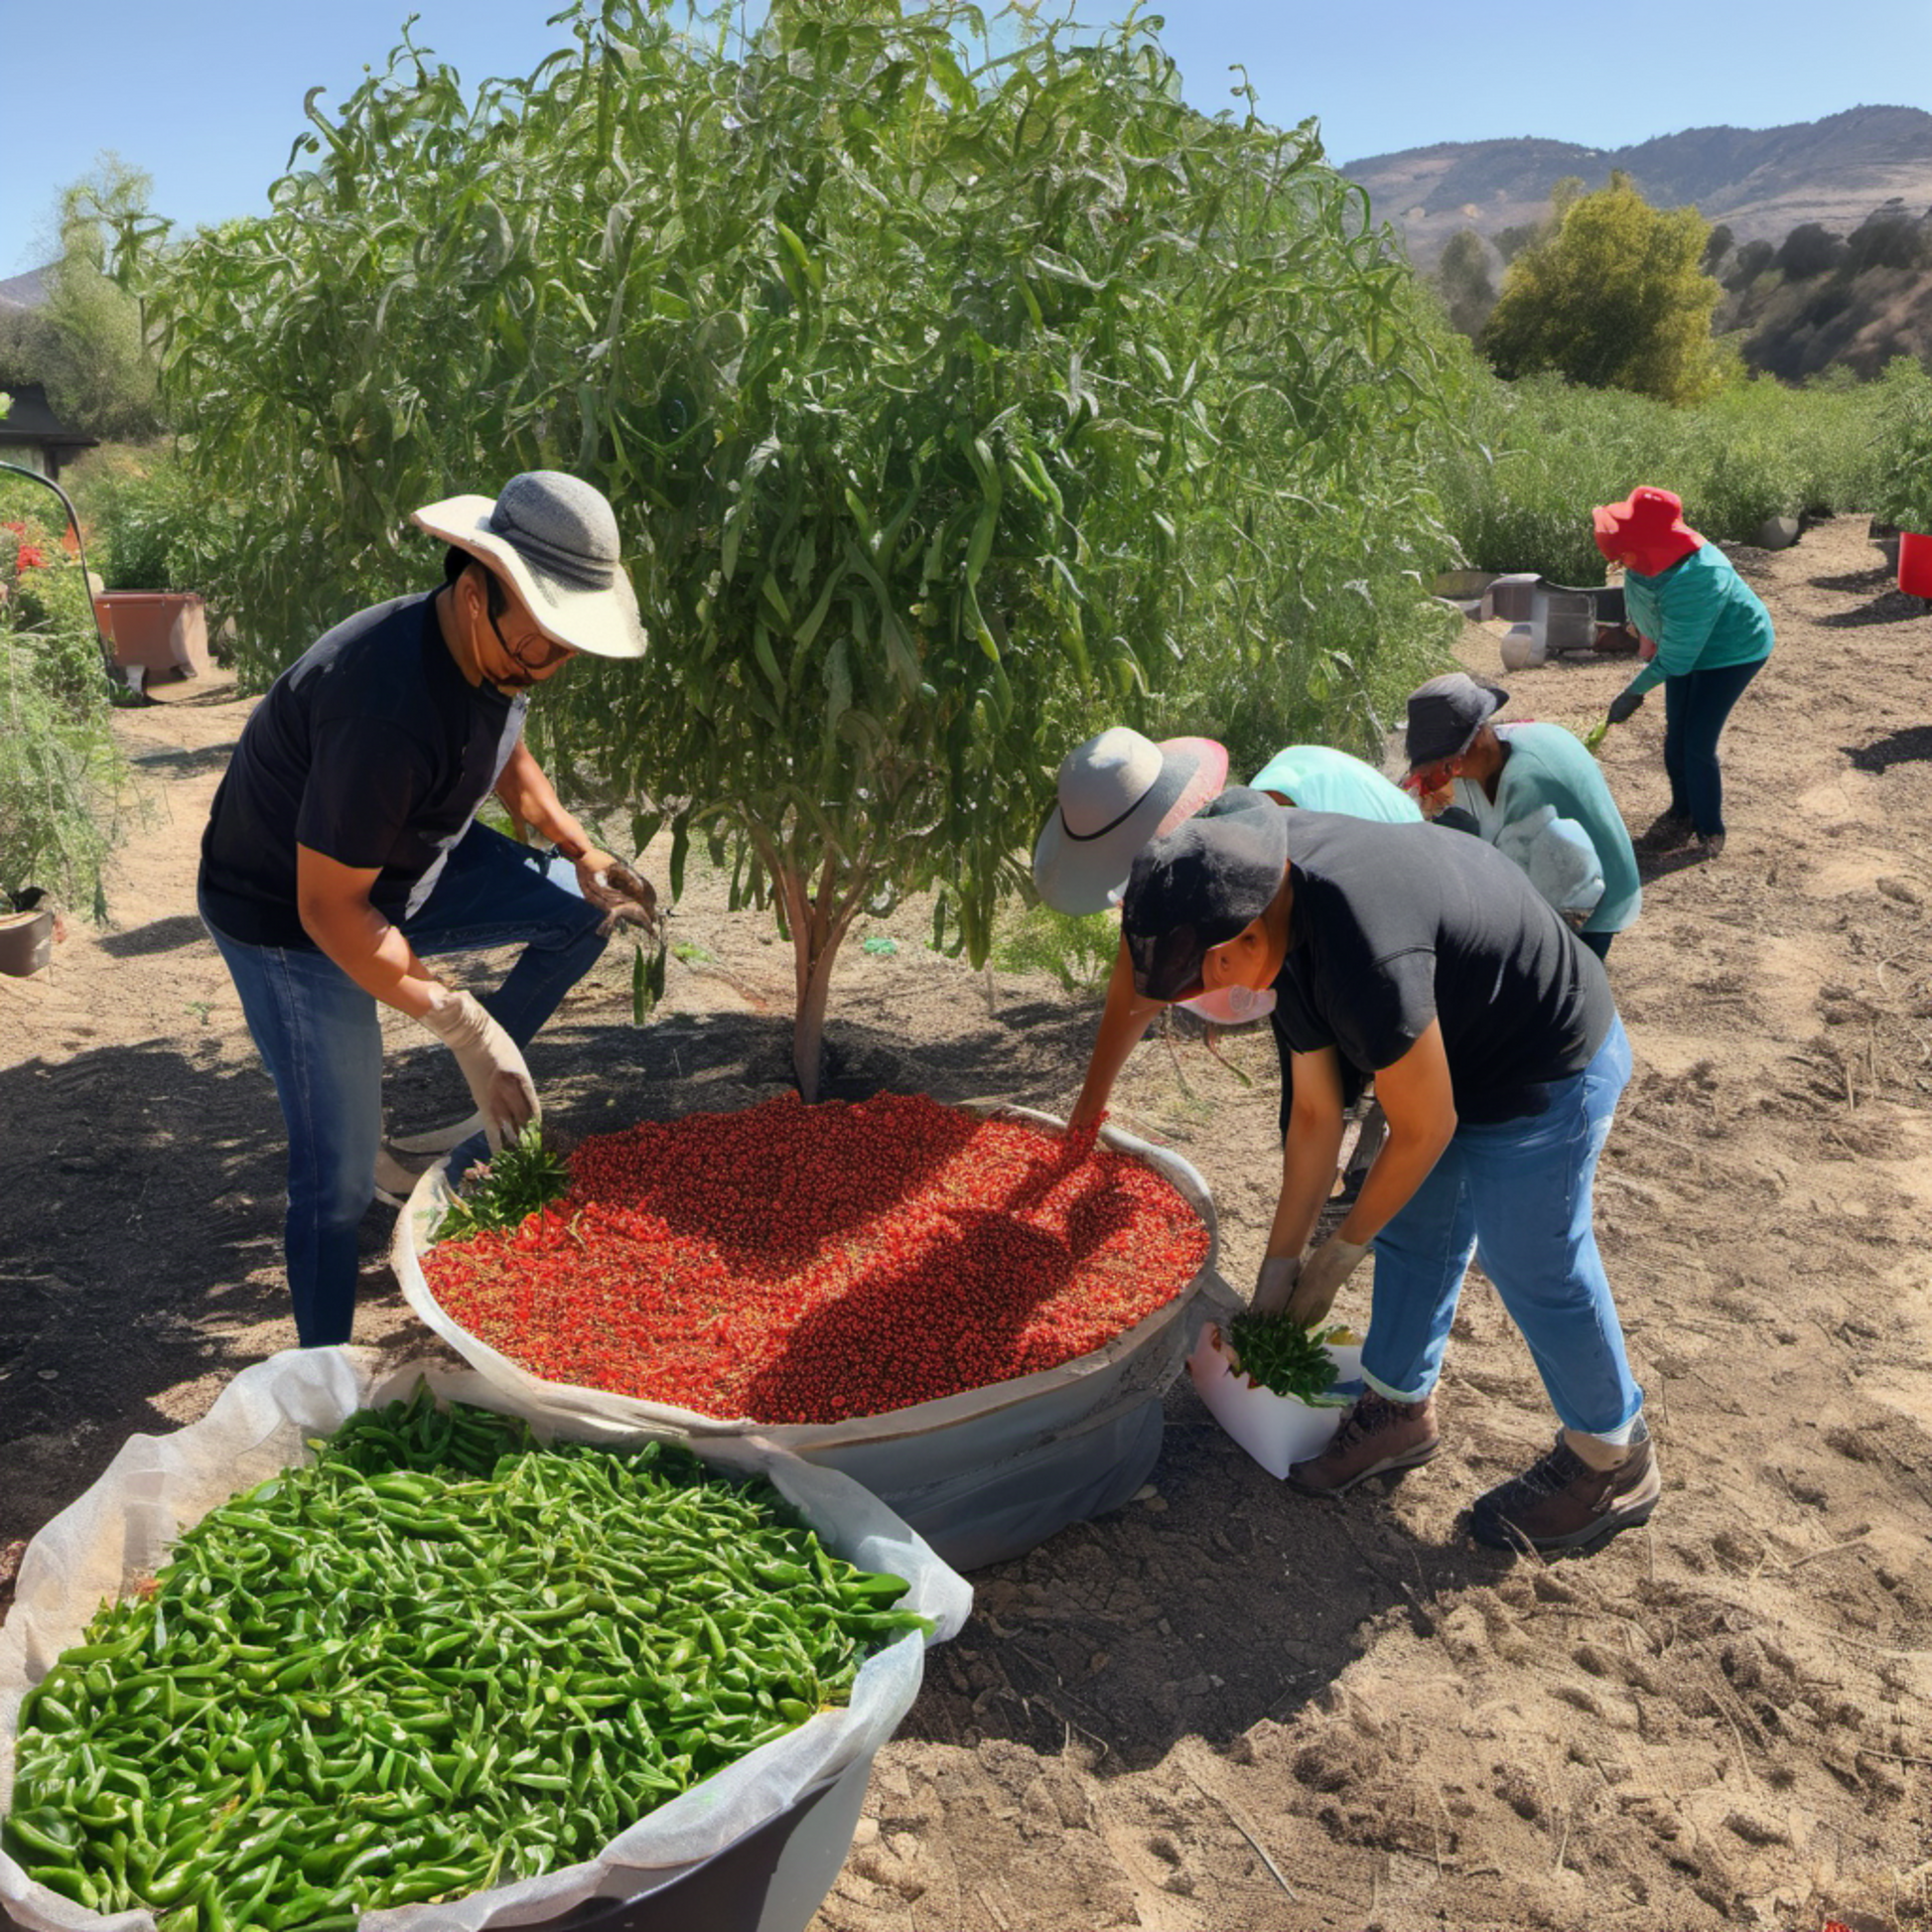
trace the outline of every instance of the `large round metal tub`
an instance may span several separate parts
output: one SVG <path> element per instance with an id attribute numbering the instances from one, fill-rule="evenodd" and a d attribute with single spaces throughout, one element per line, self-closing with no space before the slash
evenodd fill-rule
<path id="1" fill-rule="evenodd" d="M 850 1476 L 885 1501 L 956 1569 L 968 1569 L 1018 1556 L 1060 1529 L 1117 1507 L 1140 1488 L 1159 1456 L 1163 1427 L 1162 1396 L 1183 1368 L 1205 1319 L 1223 1317 L 1240 1305 L 1217 1271 L 1218 1239 L 1212 1198 L 1197 1172 L 1173 1152 L 1107 1128 L 1104 1143 L 1144 1161 L 1171 1181 L 1204 1223 L 1211 1245 L 1199 1272 L 1173 1300 L 1099 1349 L 1059 1367 L 945 1398 L 833 1425 L 763 1425 L 752 1419 L 728 1420 L 537 1377 L 456 1323 L 432 1297 L 419 1260 L 451 1197 L 452 1178 L 444 1166 L 425 1173 L 399 1216 L 391 1257 L 406 1299 L 426 1323 L 527 1414 L 542 1414 L 577 1434 L 651 1435 L 694 1441 L 753 1435 Z M 1011 1112 L 1057 1131 L 1064 1123 L 1027 1109 Z"/>

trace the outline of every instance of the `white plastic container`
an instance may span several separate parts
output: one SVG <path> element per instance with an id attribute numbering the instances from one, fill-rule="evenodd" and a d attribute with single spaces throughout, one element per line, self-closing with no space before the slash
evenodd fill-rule
<path id="1" fill-rule="evenodd" d="M 1499 651 L 1505 670 L 1514 671 L 1543 664 L 1547 659 L 1547 645 L 1531 621 L 1513 622 L 1499 639 Z"/>
<path id="2" fill-rule="evenodd" d="M 1333 1436 L 1350 1399 L 1338 1389 L 1360 1378 L 1361 1345 L 1326 1344 L 1326 1351 L 1337 1367 L 1336 1391 L 1316 1404 L 1272 1393 L 1236 1369 L 1219 1324 L 1208 1322 L 1188 1363 L 1189 1375 L 1202 1400 L 1229 1436 L 1275 1478 L 1286 1478 L 1291 1464 L 1318 1455 Z"/>

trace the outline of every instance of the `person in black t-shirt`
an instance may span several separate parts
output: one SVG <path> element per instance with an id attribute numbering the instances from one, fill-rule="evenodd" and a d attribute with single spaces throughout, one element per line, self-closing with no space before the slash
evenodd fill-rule
<path id="1" fill-rule="evenodd" d="M 250 1032 L 274 1080 L 291 1141 L 285 1250 L 298 1336 L 304 1347 L 346 1341 L 351 1331 L 357 1272 L 357 1227 L 381 1177 L 392 1192 L 413 1179 L 382 1148 L 379 1001 L 419 1021 L 453 1049 L 479 1113 L 441 1139 L 450 1147 L 481 1129 L 493 1147 L 540 1111 L 522 1049 L 600 953 L 615 917 L 648 918 L 650 890 L 596 845 L 559 799 L 520 736 L 529 692 L 578 653 L 639 658 L 646 644 L 609 502 L 590 484 L 552 471 L 514 477 L 497 497 L 460 496 L 416 512 L 415 523 L 448 543 L 443 587 L 359 613 L 326 634 L 277 680 L 244 727 L 204 835 L 198 897 L 202 915 L 236 984 Z M 481 1000 L 434 977 L 422 956 L 508 944 L 525 948 L 500 987 Z M 474 822 L 492 791 L 519 823 L 556 847 L 551 859 Z"/>
<path id="2" fill-rule="evenodd" d="M 1126 1055 L 1159 1006 L 1219 987 L 1273 988 L 1277 1043 L 1294 1078 L 1282 1185 L 1253 1306 L 1315 1323 L 1373 1244 L 1376 1266 L 1360 1396 L 1325 1452 L 1290 1470 L 1300 1488 L 1337 1496 L 1369 1476 L 1426 1462 L 1440 1448 L 1433 1396 L 1467 1261 L 1477 1253 L 1531 1350 L 1562 1425 L 1551 1453 L 1475 1503 L 1472 1533 L 1497 1546 L 1587 1550 L 1650 1515 L 1661 1486 L 1591 1224 L 1591 1178 L 1629 1068 L 1629 1050 L 1601 966 L 1513 865 L 1489 846 L 1425 825 L 1389 825 L 1279 807 L 1257 792 L 1232 788 L 1137 859 L 1123 901 L 1123 948 L 1074 1123 L 1096 1120 Z M 1372 1073 L 1390 1133 L 1335 1236 L 1301 1260 L 1333 1177 L 1346 1097 Z"/>

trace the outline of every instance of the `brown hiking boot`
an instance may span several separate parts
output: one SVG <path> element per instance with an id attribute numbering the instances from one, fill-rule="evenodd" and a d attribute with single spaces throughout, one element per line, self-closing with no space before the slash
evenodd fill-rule
<path id="1" fill-rule="evenodd" d="M 1626 1454 L 1610 1468 L 1594 1468 L 1575 1450 L 1560 1430 L 1552 1450 L 1526 1471 L 1480 1496 L 1472 1508 L 1471 1533 L 1480 1543 L 1503 1549 L 1587 1553 L 1621 1531 L 1647 1521 L 1662 1489 L 1647 1429 L 1641 1426 Z"/>
<path id="2" fill-rule="evenodd" d="M 1349 1407 L 1328 1447 L 1318 1456 L 1290 1466 L 1289 1479 L 1299 1488 L 1311 1494 L 1339 1496 L 1369 1477 L 1413 1467 L 1431 1459 L 1441 1448 L 1432 1395 L 1414 1404 L 1397 1403 L 1370 1389 Z"/>

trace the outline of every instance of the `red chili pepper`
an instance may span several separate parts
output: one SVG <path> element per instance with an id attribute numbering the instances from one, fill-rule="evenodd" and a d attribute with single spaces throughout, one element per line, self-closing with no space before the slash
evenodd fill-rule
<path id="1" fill-rule="evenodd" d="M 424 1259 L 430 1290 L 458 1322 L 536 1374 L 723 1416 L 776 1423 L 827 1423 L 890 1410 L 1032 1373 L 1089 1352 L 1172 1300 L 1197 1272 L 1209 1249 L 1206 1229 L 1172 1184 L 1133 1158 L 1097 1148 L 1093 1133 L 1056 1137 L 1023 1121 L 977 1118 L 917 1096 L 806 1107 L 790 1095 L 736 1114 L 695 1115 L 587 1140 L 571 1159 L 571 1194 L 516 1228 L 440 1245 Z"/>

